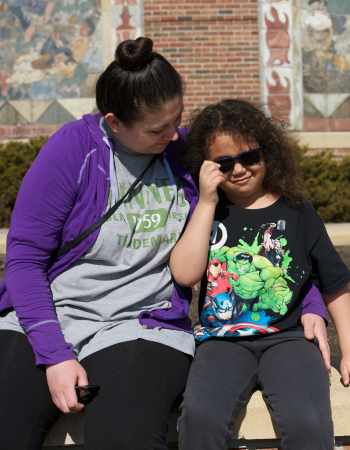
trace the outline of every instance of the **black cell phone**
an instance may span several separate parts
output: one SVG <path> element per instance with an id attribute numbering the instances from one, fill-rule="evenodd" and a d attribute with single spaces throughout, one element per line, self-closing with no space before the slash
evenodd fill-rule
<path id="1" fill-rule="evenodd" d="M 100 386 L 91 384 L 83 386 L 76 386 L 75 389 L 78 400 L 78 402 L 83 404 L 85 405 L 91 402 L 99 392 L 100 388 Z"/>

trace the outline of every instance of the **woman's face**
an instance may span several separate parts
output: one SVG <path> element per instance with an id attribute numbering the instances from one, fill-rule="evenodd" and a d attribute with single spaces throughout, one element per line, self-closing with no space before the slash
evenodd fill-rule
<path id="1" fill-rule="evenodd" d="M 165 148 L 170 142 L 178 139 L 178 134 L 177 130 L 180 125 L 183 108 L 183 100 L 180 96 L 166 102 L 158 110 L 146 110 L 141 120 L 135 122 L 130 125 L 126 125 L 115 117 L 112 113 L 107 114 L 105 117 L 112 131 L 120 142 L 129 149 L 137 153 L 148 154 L 159 154 L 163 152 Z"/>
<path id="2" fill-rule="evenodd" d="M 265 194 L 263 186 L 263 182 L 266 172 L 266 166 L 261 152 L 256 152 L 258 160 L 247 162 L 243 156 L 242 161 L 238 158 L 229 170 L 225 172 L 226 180 L 219 187 L 223 190 L 230 201 L 238 205 L 244 205 L 256 199 Z M 215 161 L 219 158 L 226 157 L 238 157 L 244 153 L 252 151 L 260 147 L 253 141 L 248 142 L 240 137 L 234 138 L 227 134 L 219 134 L 211 141 L 208 151 L 208 159 Z"/>

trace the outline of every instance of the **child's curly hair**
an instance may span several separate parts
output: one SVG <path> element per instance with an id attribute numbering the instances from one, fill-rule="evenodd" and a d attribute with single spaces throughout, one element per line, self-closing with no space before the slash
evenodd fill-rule
<path id="1" fill-rule="evenodd" d="M 254 142 L 261 148 L 266 166 L 266 174 L 264 180 L 264 186 L 267 191 L 283 195 L 290 203 L 297 204 L 303 199 L 300 177 L 295 158 L 296 143 L 291 138 L 281 124 L 274 122 L 259 109 L 247 101 L 235 99 L 227 99 L 218 103 L 207 106 L 203 110 L 195 112 L 190 121 L 189 132 L 187 139 L 187 149 L 183 157 L 183 163 L 197 181 L 201 164 L 207 157 L 208 148 L 215 137 L 220 134 L 228 134 L 235 138 L 240 138 L 248 142 Z"/>

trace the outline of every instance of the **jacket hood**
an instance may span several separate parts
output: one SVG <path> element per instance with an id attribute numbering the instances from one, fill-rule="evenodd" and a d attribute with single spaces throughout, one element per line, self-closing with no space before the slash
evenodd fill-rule
<path id="1" fill-rule="evenodd" d="M 95 113 L 97 114 L 86 114 L 82 116 L 82 120 L 86 125 L 92 138 L 98 146 L 103 142 L 108 145 L 108 139 L 102 127 L 102 123 L 103 117 L 100 113 Z M 107 138 L 107 143 L 106 141 Z"/>

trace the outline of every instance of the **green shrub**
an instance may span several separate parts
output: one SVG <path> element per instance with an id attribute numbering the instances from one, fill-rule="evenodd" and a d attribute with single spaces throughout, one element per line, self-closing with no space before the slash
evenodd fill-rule
<path id="1" fill-rule="evenodd" d="M 300 158 L 299 162 L 301 167 L 306 195 L 312 202 L 318 213 L 325 222 L 350 222 L 350 157 L 348 156 L 342 159 L 335 159 L 330 151 L 326 151 L 312 156 L 305 156 L 306 148 L 300 149 Z"/>
<path id="2" fill-rule="evenodd" d="M 16 196 L 22 179 L 46 139 L 44 138 L 37 138 L 27 142 L 13 141 L 4 144 L 0 144 L 0 227 L 8 227 L 10 221 L 10 217 L 15 201 Z"/>
<path id="3" fill-rule="evenodd" d="M 350 157 L 346 157 L 340 160 L 335 159 L 329 151 L 310 156 L 306 155 L 307 148 L 301 146 L 297 151 L 299 162 L 302 172 L 306 193 L 320 215 L 325 222 L 350 222 Z M 0 145 L 0 227 L 8 227 L 10 220 L 10 215 L 14 205 L 17 192 L 22 179 L 46 139 L 40 138 L 25 142 L 15 141 Z"/>

